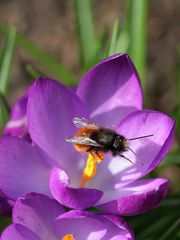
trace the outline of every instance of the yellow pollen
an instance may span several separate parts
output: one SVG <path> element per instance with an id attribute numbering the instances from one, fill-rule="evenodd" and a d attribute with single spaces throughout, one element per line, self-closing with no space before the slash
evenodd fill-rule
<path id="1" fill-rule="evenodd" d="M 103 160 L 104 156 L 104 154 L 100 153 L 97 154 L 93 152 L 90 152 L 88 155 L 87 162 L 83 172 L 80 186 L 84 188 L 88 181 L 89 181 L 95 176 L 97 167 L 96 168 L 96 164 L 101 162 Z"/>
<path id="2" fill-rule="evenodd" d="M 72 234 L 68 234 L 66 235 L 61 239 L 64 240 L 75 240 L 75 239 Z"/>

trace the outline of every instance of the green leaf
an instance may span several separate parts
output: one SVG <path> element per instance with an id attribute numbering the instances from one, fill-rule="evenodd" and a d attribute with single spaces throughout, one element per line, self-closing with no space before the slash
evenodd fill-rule
<path id="1" fill-rule="evenodd" d="M 174 86 L 175 86 L 176 95 L 177 103 L 180 104 L 180 99 L 179 95 L 180 91 L 180 44 L 178 45 L 177 46 L 176 59 L 175 63 L 176 63 L 175 69 L 174 73 L 175 71 L 175 78 L 174 76 L 175 82 Z"/>
<path id="2" fill-rule="evenodd" d="M 9 118 L 10 109 L 6 101 L 6 99 L 5 99 L 3 94 L 1 92 L 0 94 L 0 133 L 2 133 L 2 131 L 4 127 L 4 126 L 8 120 Z"/>
<path id="3" fill-rule="evenodd" d="M 179 96 L 177 94 L 176 101 L 177 103 L 174 109 L 173 108 L 173 112 L 171 113 L 173 118 L 177 119 L 176 120 L 176 129 L 177 135 L 179 133 L 180 129 L 180 103 L 178 103 L 179 99 L 178 100 Z"/>
<path id="4" fill-rule="evenodd" d="M 167 229 L 165 231 L 161 238 L 158 240 L 167 240 L 172 239 L 177 236 L 178 238 L 177 234 L 179 234 L 180 232 L 180 217 L 176 220 L 175 220 L 173 224 Z"/>
<path id="5" fill-rule="evenodd" d="M 9 225 L 10 225 L 12 221 L 11 218 L 12 217 L 8 217 L 4 216 L 2 217 L 1 215 L 0 219 L 1 217 L 0 222 L 0 233 Z"/>
<path id="6" fill-rule="evenodd" d="M 115 52 L 113 53 L 122 53 L 127 52 L 129 51 L 130 39 L 130 25 L 131 15 L 130 17 L 131 11 L 131 7 L 129 2 L 126 2 L 125 9 L 126 14 L 125 19 L 125 20 L 119 27 L 119 33 L 116 40 Z"/>
<path id="7" fill-rule="evenodd" d="M 1 55 L 0 68 L 0 89 L 1 93 L 6 94 L 8 86 L 9 78 L 11 69 L 12 61 L 14 50 L 15 44 L 16 32 L 14 28 L 10 28 L 7 36 L 5 40 L 5 42 L 3 50 Z"/>
<path id="8" fill-rule="evenodd" d="M 147 239 L 149 240 L 160 239 L 164 236 L 169 236 L 173 233 L 175 237 L 175 235 L 178 234 L 178 230 L 177 226 L 179 223 L 178 218 L 179 220 L 180 199 L 180 195 L 176 193 L 176 195 L 168 197 L 164 200 L 160 206 L 146 213 L 142 214 L 141 215 L 127 218 L 128 223 L 129 222 L 133 229 L 135 233 L 136 238 L 139 240 L 143 240 Z M 170 237 L 169 239 L 174 239 Z M 171 227 L 174 226 L 173 228 Z"/>
<path id="9" fill-rule="evenodd" d="M 118 20 L 115 20 L 113 27 L 112 33 L 109 46 L 108 55 L 109 56 L 113 55 L 114 54 L 127 52 L 128 50 L 129 42 L 128 21 L 126 21 L 126 24 L 120 30 L 120 25 Z"/>
<path id="10" fill-rule="evenodd" d="M 105 24 L 103 27 L 102 31 L 99 34 L 97 38 L 97 47 L 96 54 L 98 57 L 97 61 L 96 62 L 100 60 L 102 60 L 102 58 L 104 58 L 108 56 L 106 52 L 108 50 L 107 47 L 109 43 L 108 40 L 109 34 L 109 30 L 110 28 L 108 24 Z"/>
<path id="11" fill-rule="evenodd" d="M 114 21 L 112 33 L 109 46 L 108 56 L 110 56 L 116 53 L 116 47 L 119 30 L 120 25 L 119 27 L 119 21 L 117 19 Z"/>
<path id="12" fill-rule="evenodd" d="M 162 165 L 180 165 L 180 152 L 176 152 L 178 153 L 169 153 L 166 157 L 164 161 L 163 160 Z"/>
<path id="13" fill-rule="evenodd" d="M 0 50 L 0 69 L 1 69 L 3 57 L 4 51 L 4 47 L 1 47 Z"/>
<path id="14" fill-rule="evenodd" d="M 9 115 L 8 110 L 9 110 L 6 102 L 5 97 L 7 93 L 9 80 L 11 69 L 13 56 L 15 44 L 16 32 L 14 28 L 10 28 L 8 33 L 5 39 L 4 44 L 4 45 L 1 50 L 0 59 L 0 133 L 2 132 L 2 128 L 3 130 L 5 124 L 8 120 Z"/>
<path id="15" fill-rule="evenodd" d="M 129 35 L 125 28 L 123 29 L 122 29 L 117 40 L 116 44 L 115 53 L 121 53 L 128 52 L 129 42 Z"/>
<path id="16" fill-rule="evenodd" d="M 177 47 L 176 57 L 175 61 L 174 78 L 174 90 L 176 94 L 176 104 L 173 110 L 172 114 L 173 116 L 176 120 L 176 129 L 177 137 L 179 138 L 180 134 L 179 136 L 180 128 L 180 95 L 179 97 L 180 89 L 180 43 Z"/>
<path id="17" fill-rule="evenodd" d="M 146 42 L 147 18 L 148 0 L 140 0 L 132 1 L 130 0 L 130 7 L 131 11 L 130 18 L 130 40 L 131 38 L 129 53 L 132 58 L 134 62 L 138 72 L 140 75 L 142 83 L 143 88 L 146 94 L 145 70 L 146 72 Z"/>
<path id="18" fill-rule="evenodd" d="M 79 47 L 81 59 L 81 63 L 84 65 L 85 65 L 92 61 L 96 52 L 96 44 L 94 34 L 94 30 L 93 25 L 91 8 L 90 1 L 88 0 L 74 0 L 76 17 L 76 26 L 78 35 L 79 43 Z"/>
<path id="19" fill-rule="evenodd" d="M 26 71 L 32 79 L 35 79 L 42 76 L 45 77 L 47 77 L 47 75 L 43 72 L 34 66 L 33 66 L 29 64 L 27 64 L 26 67 Z"/>
<path id="20" fill-rule="evenodd" d="M 62 82 L 66 84 L 71 86 L 76 85 L 76 81 L 72 73 L 62 64 L 54 57 L 38 46 L 33 42 L 26 38 L 26 37 L 19 33 L 17 33 L 16 38 L 16 42 L 31 56 L 35 59 L 41 64 L 51 71 L 51 74 L 56 78 Z M 1 23 L 0 26 L 0 31 L 6 35 L 10 27 L 6 25 Z"/>

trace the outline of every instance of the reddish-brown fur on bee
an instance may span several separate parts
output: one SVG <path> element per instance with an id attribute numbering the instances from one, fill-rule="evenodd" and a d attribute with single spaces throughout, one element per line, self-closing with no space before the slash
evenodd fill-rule
<path id="1" fill-rule="evenodd" d="M 76 132 L 75 136 L 76 136 L 80 137 L 78 136 L 85 137 L 89 137 L 90 135 L 94 130 L 94 129 L 85 128 L 81 128 Z M 88 145 L 84 145 L 76 144 L 74 143 L 73 145 L 77 151 L 82 152 L 87 152 L 90 147 Z"/>

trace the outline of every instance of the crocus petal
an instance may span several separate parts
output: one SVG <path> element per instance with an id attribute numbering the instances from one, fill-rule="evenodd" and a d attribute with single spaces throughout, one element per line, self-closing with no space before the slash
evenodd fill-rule
<path id="1" fill-rule="evenodd" d="M 83 104 L 73 91 L 72 91 L 56 81 L 45 78 L 39 78 L 31 89 L 29 96 L 28 103 L 28 122 L 29 130 L 32 140 L 45 152 L 49 155 L 52 160 L 51 162 L 52 166 L 59 166 L 67 171 L 71 179 L 75 180 L 75 179 L 79 178 L 80 174 L 78 171 L 78 166 L 80 163 L 79 158 L 80 154 L 74 149 L 72 145 L 66 142 L 66 138 L 74 135 L 77 130 L 72 121 L 73 117 L 82 116 L 87 117 Z"/>
<path id="2" fill-rule="evenodd" d="M 131 227 L 122 217 L 115 215 L 107 214 L 109 215 L 104 215 L 102 216 L 108 219 L 121 228 L 122 228 L 127 230 L 127 234 L 126 235 L 127 239 L 135 239 L 134 233 Z"/>
<path id="3" fill-rule="evenodd" d="M 22 95 L 24 96 L 22 96 L 18 99 L 17 100 L 14 105 L 11 112 L 11 119 L 14 120 L 18 120 L 22 118 L 26 115 L 27 109 L 28 96 L 29 94 L 30 88 Z"/>
<path id="4" fill-rule="evenodd" d="M 1 240 L 41 240 L 37 235 L 27 228 L 20 224 L 11 224 L 10 226 L 5 229 L 1 236 Z"/>
<path id="5" fill-rule="evenodd" d="M 28 89 L 24 95 L 17 100 L 12 108 L 10 119 L 10 120 L 6 125 L 3 131 L 4 133 L 4 135 L 13 136 L 23 137 L 27 135 L 28 135 L 27 121 L 26 116 L 27 105 L 28 97 Z"/>
<path id="6" fill-rule="evenodd" d="M 22 137 L 28 140 L 30 140 L 29 133 L 28 135 L 27 120 L 25 116 L 24 118 L 17 120 L 11 120 L 7 123 L 3 132 L 4 132 L 4 136 L 13 136 Z"/>
<path id="7" fill-rule="evenodd" d="M 103 203 L 98 206 L 97 207 L 106 212 L 114 214 L 127 215 L 127 216 L 139 214 L 148 211 L 158 205 L 163 199 L 166 195 L 168 190 L 168 180 L 166 179 L 147 179 L 143 180 L 139 180 L 129 184 L 125 187 L 114 190 L 111 194 L 110 192 L 108 193 L 113 195 L 110 197 L 116 199 L 114 200 L 109 202 Z"/>
<path id="8" fill-rule="evenodd" d="M 50 194 L 49 191 L 49 179 L 50 167 L 46 163 L 42 161 L 34 147 L 28 142 L 22 139 L 13 137 L 5 137 L 0 139 L 0 190 L 8 197 L 14 200 L 20 196 L 29 192 L 37 192 L 46 194 Z"/>
<path id="9" fill-rule="evenodd" d="M 55 222 L 55 228 L 58 239 L 60 239 L 64 236 L 69 233 L 73 234 L 74 238 L 80 240 L 116 240 L 123 239 L 121 240 L 133 239 L 132 235 L 129 232 L 124 226 L 120 225 L 118 225 L 111 220 L 103 216 L 96 215 L 88 212 L 75 210 L 61 215 Z"/>
<path id="10" fill-rule="evenodd" d="M 25 226 L 35 233 L 43 240 L 57 240 L 57 239 L 54 233 L 53 227 L 53 223 L 56 218 L 61 214 L 65 212 L 64 208 L 56 201 L 44 195 L 35 193 L 32 193 L 18 199 L 15 206 L 13 210 L 13 223 L 16 223 L 21 224 Z"/>
<path id="11" fill-rule="evenodd" d="M 142 92 L 140 83 L 138 75 L 135 69 L 133 64 L 127 54 L 117 54 L 102 61 L 96 65 L 83 77 L 77 90 L 77 94 L 87 106 L 88 110 L 91 114 L 90 116 L 93 120 L 105 125 L 111 127 L 118 124 L 120 120 L 124 118 L 126 115 L 135 110 L 142 109 Z"/>
<path id="12" fill-rule="evenodd" d="M 134 152 L 134 153 L 129 150 L 121 154 L 126 157 L 132 161 L 132 163 L 125 159 L 120 157 L 115 157 L 113 158 L 109 156 L 98 166 L 98 170 L 96 175 L 95 183 L 91 185 L 92 188 L 96 183 L 97 188 L 105 192 L 111 189 L 114 189 L 118 187 L 123 186 L 135 180 L 144 176 L 151 171 L 154 167 L 158 165 L 165 156 L 169 150 L 171 146 L 173 141 L 174 129 L 175 124 L 173 119 L 164 114 L 154 111 L 145 110 L 141 111 L 138 111 L 131 114 L 121 122 L 117 128 L 117 132 L 122 135 L 128 139 L 141 136 L 150 135 L 154 136 L 131 141 L 127 141 L 129 146 Z"/>
<path id="13" fill-rule="evenodd" d="M 64 205 L 70 208 L 79 209 L 84 209 L 93 206 L 102 197 L 103 193 L 100 191 L 95 189 L 83 188 L 71 188 L 69 185 L 69 179 L 66 173 L 62 170 L 57 168 L 53 168 L 51 173 L 50 182 L 50 189 L 52 194 L 55 199 L 63 205 Z"/>
<path id="14" fill-rule="evenodd" d="M 138 111 L 132 114 L 128 117 L 122 122 L 120 124 L 117 129 L 117 132 L 121 134 L 127 138 L 127 139 L 135 137 L 149 135 L 154 135 L 151 137 L 146 138 L 130 141 L 129 140 L 129 145 L 133 150 L 136 154 L 136 155 L 129 151 L 127 155 L 125 154 L 134 164 L 130 164 L 130 168 L 125 170 L 124 174 L 126 179 L 136 179 L 144 176 L 156 167 L 165 156 L 172 146 L 174 133 L 175 121 L 171 118 L 164 114 L 159 112 L 147 110 L 142 111 Z"/>

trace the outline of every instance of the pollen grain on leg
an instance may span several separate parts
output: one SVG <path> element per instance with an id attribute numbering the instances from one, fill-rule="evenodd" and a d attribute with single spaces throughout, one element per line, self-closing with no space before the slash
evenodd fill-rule
<path id="1" fill-rule="evenodd" d="M 75 240 L 74 236 L 72 235 L 74 234 L 68 234 L 64 236 L 61 240 Z"/>

